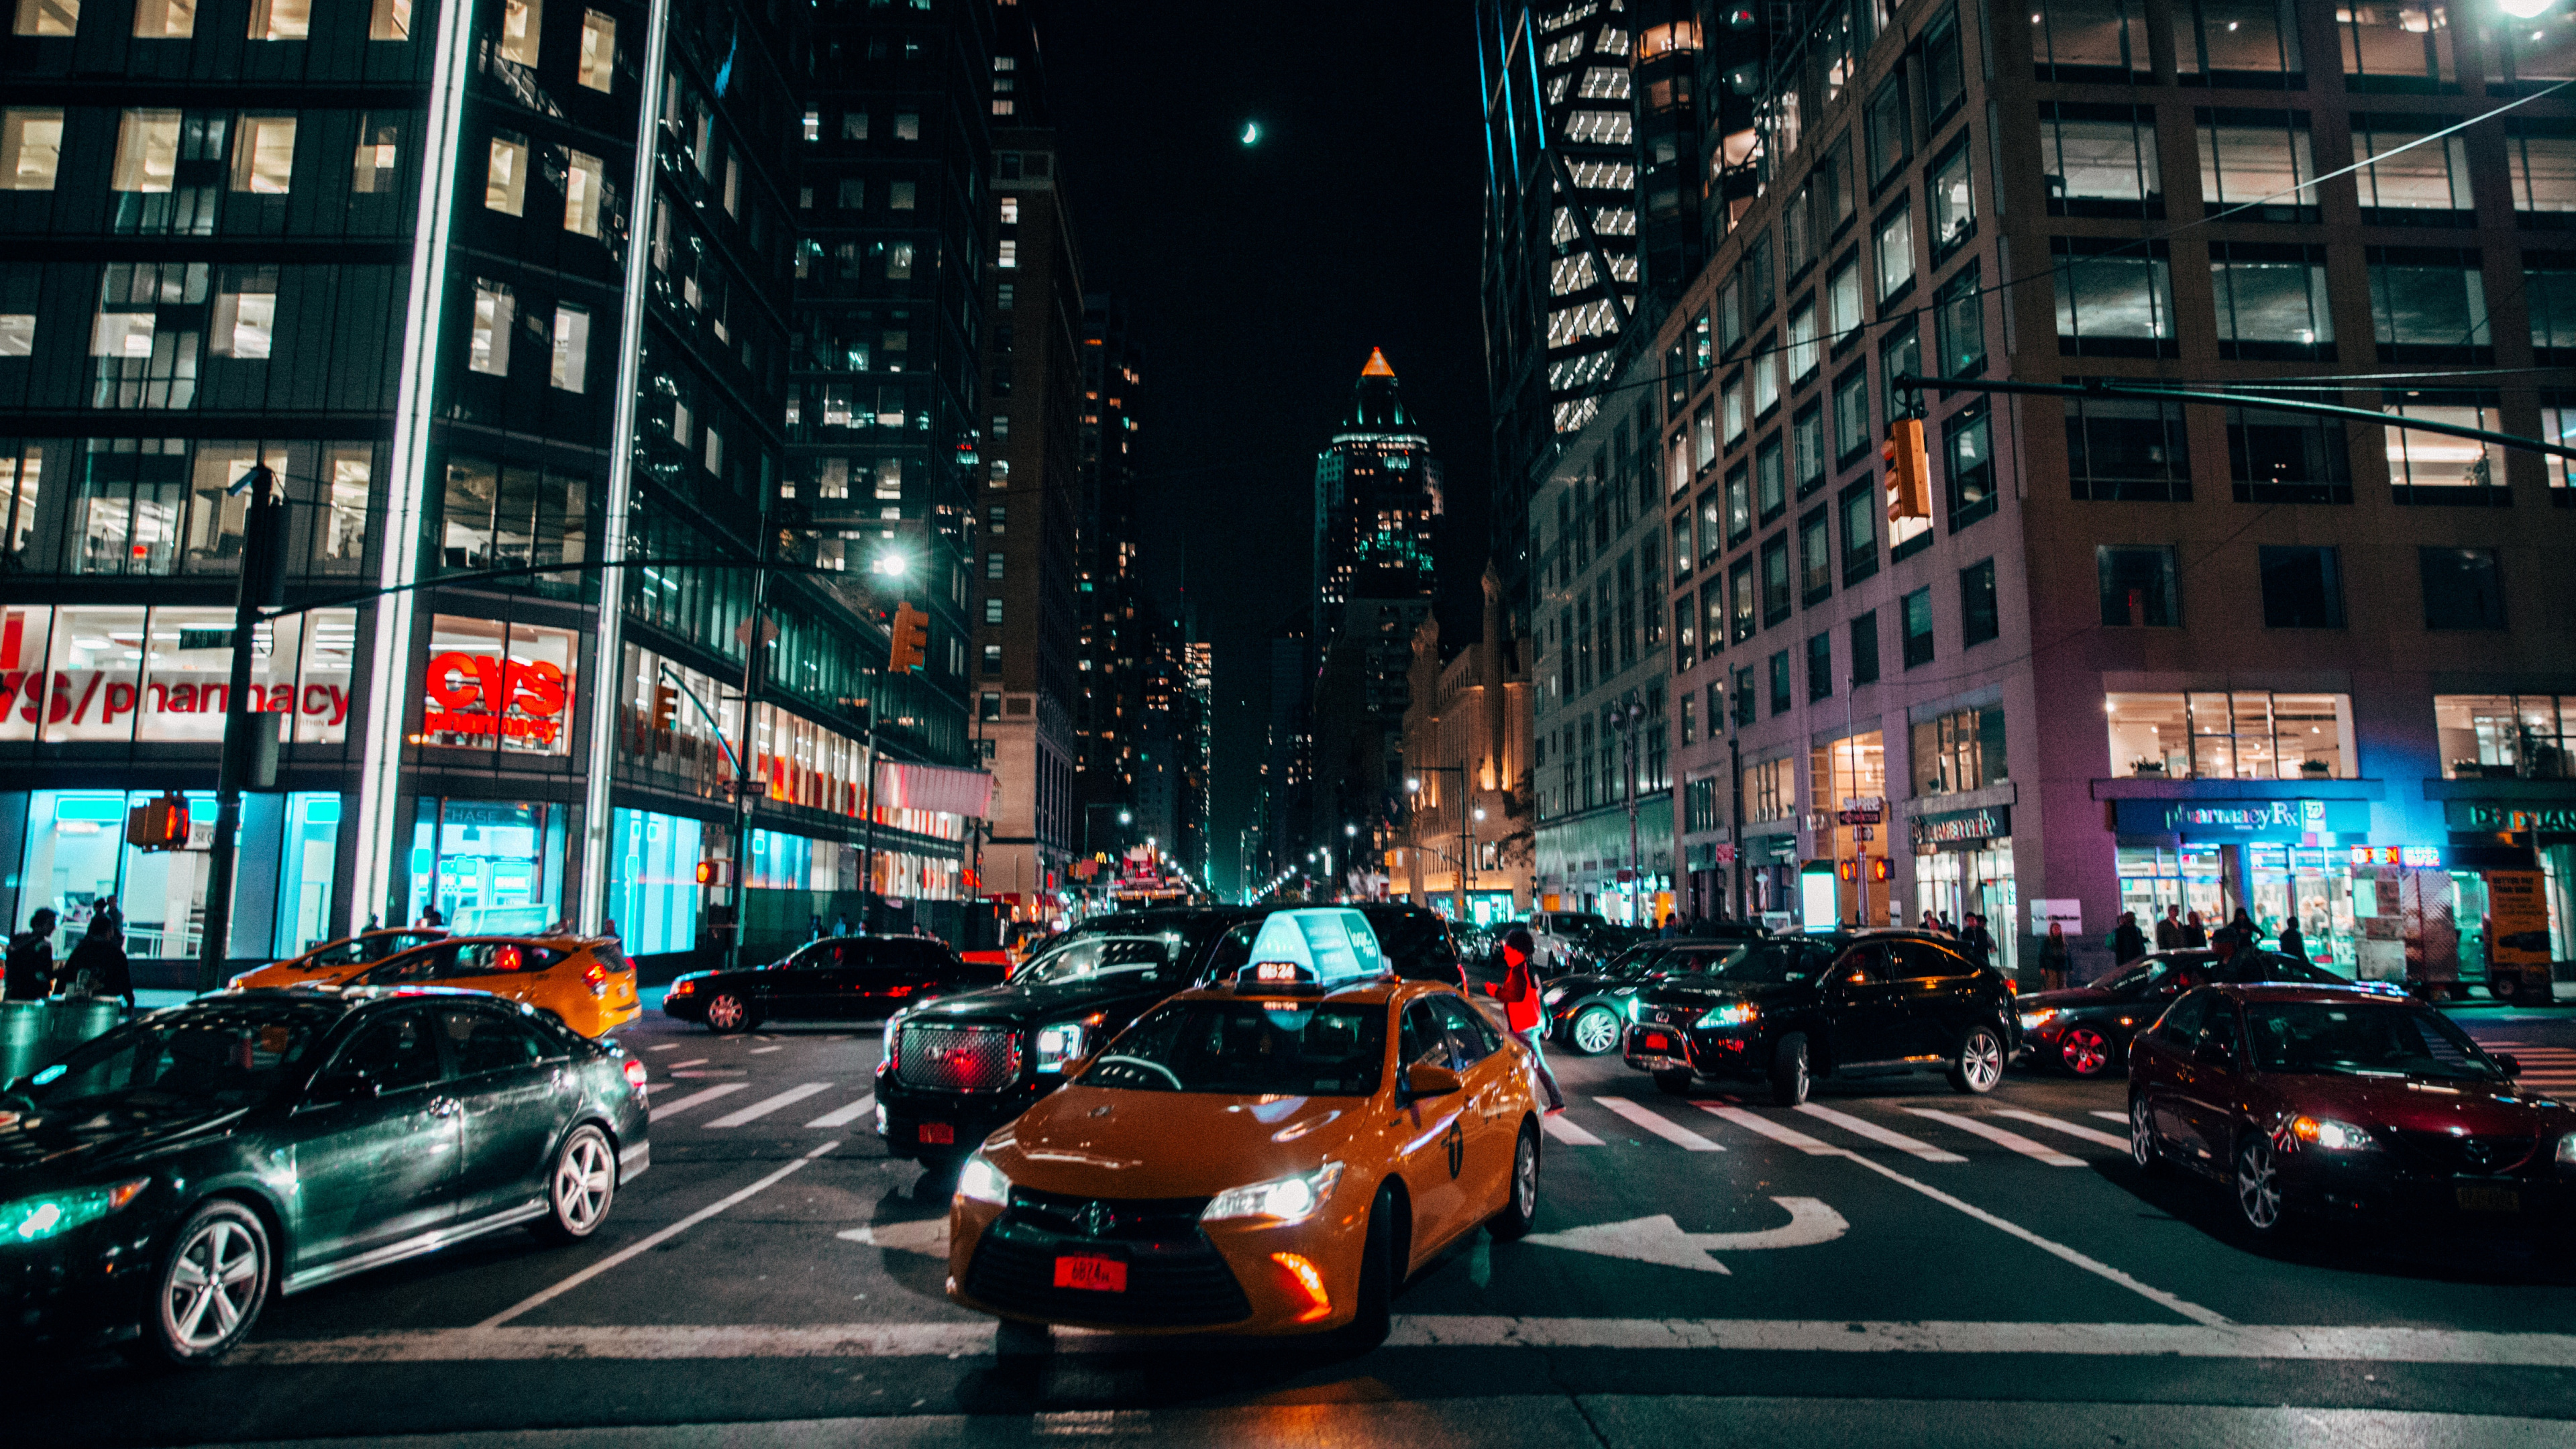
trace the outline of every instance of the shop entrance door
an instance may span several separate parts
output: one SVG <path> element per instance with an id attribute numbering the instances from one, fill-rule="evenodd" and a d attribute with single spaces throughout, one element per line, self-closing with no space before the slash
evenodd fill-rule
<path id="1" fill-rule="evenodd" d="M 415 913 L 434 905 L 449 928 L 460 934 L 521 934 L 539 932 L 559 917 L 559 868 L 563 847 L 563 807 L 545 804 L 425 798 L 415 836 L 412 890 Z"/>

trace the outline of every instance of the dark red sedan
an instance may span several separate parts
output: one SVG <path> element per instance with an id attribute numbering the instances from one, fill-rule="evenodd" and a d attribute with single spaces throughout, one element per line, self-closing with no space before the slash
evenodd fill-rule
<path id="1" fill-rule="evenodd" d="M 2146 1170 L 2173 1164 L 2226 1184 L 2244 1225 L 2256 1235 L 2271 1235 L 2292 1215 L 2474 1214 L 2503 1228 L 2561 1226 L 2576 1201 L 2576 1109 L 2516 1086 L 2513 1057 L 2485 1052 L 2443 1015 L 2419 1003 L 2351 989 L 2297 985 L 2220 985 L 2189 992 L 2131 1044 L 2129 1116 L 2133 1158 Z"/>

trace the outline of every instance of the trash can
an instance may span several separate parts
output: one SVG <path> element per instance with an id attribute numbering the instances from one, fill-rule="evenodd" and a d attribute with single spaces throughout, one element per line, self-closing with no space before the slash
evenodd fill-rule
<path id="1" fill-rule="evenodd" d="M 52 1054 L 52 1007 L 50 1001 L 0 1001 L 0 1085 L 26 1076 Z"/>
<path id="2" fill-rule="evenodd" d="M 103 1034 L 121 1024 L 125 1015 L 123 1002 L 118 997 L 64 996 L 52 1001 L 51 1044 L 48 1057 L 58 1057 L 80 1044 Z"/>

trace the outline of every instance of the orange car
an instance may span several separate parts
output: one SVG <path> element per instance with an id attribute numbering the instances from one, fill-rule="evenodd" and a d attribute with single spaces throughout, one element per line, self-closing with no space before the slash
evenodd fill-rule
<path id="1" fill-rule="evenodd" d="M 613 939 L 566 936 L 452 937 L 414 947 L 354 972 L 345 984 L 361 986 L 431 985 L 488 992 L 549 1011 L 582 1036 L 597 1038 L 636 1019 L 640 1012 L 634 969 Z"/>
<path id="2" fill-rule="evenodd" d="M 439 928 L 411 928 L 369 931 L 321 945 L 301 955 L 234 976 L 227 984 L 234 988 L 281 987 L 309 983 L 331 984 L 340 982 L 371 965 L 412 947 L 448 938 L 448 932 Z"/>
<path id="3" fill-rule="evenodd" d="M 1404 1278 L 1482 1225 L 1504 1240 L 1528 1233 L 1537 1202 L 1541 1112 L 1530 1055 L 1450 985 L 1395 979 L 1360 913 L 1334 907 L 1273 914 L 1233 986 L 1183 992 L 1141 1016 L 1078 1072 L 967 1158 L 951 1208 L 950 1298 L 1007 1320 L 1149 1332 L 1291 1334 L 1341 1331 L 1358 1346 L 1384 1338 L 1391 1294 Z"/>

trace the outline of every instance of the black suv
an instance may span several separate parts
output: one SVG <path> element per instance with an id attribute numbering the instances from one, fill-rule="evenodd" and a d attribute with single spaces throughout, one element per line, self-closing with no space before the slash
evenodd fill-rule
<path id="1" fill-rule="evenodd" d="M 876 1076 L 879 1129 L 889 1154 L 932 1165 L 960 1158 L 1060 1083 L 1065 1065 L 1094 1051 L 1150 1007 L 1191 986 L 1228 980 L 1249 958 L 1253 939 L 1272 908 L 1167 908 L 1116 912 L 1092 918 L 1054 939 L 1001 986 L 950 995 L 890 1019 Z M 1360 905 L 1397 975 L 1465 986 L 1457 951 L 1445 919 L 1417 906 L 1375 903 Z"/>
<path id="2" fill-rule="evenodd" d="M 1670 976 L 1702 973 L 1716 969 L 1740 942 L 1681 938 L 1658 940 L 1632 947 L 1604 965 L 1580 967 L 1542 980 L 1542 1002 L 1549 1038 L 1582 1055 L 1601 1055 L 1619 1047 L 1628 1018 L 1628 1003 L 1645 984 Z"/>
<path id="3" fill-rule="evenodd" d="M 2002 972 L 1965 956 L 1952 941 L 1917 931 L 1870 931 L 1787 937 L 1748 944 L 1702 975 L 1668 977 L 1633 996 L 1622 1057 L 1669 1093 L 1688 1092 L 1695 1078 L 1768 1079 L 1777 1105 L 1804 1103 L 1815 1077 L 1858 1077 L 1939 1069 L 1957 1091 L 1983 1095 L 1997 1084 L 2020 1035 L 2012 987 Z"/>

